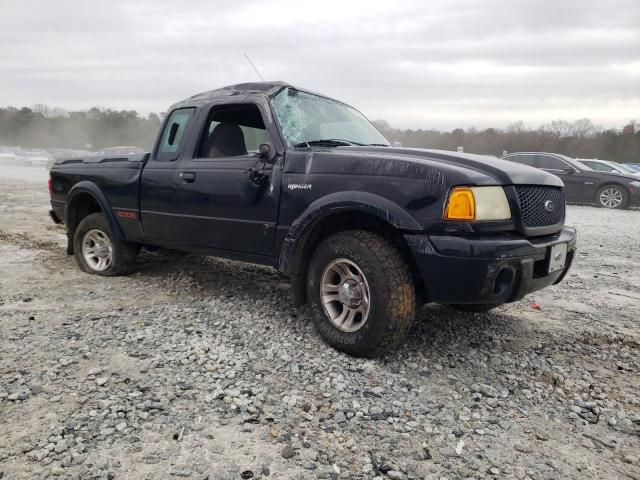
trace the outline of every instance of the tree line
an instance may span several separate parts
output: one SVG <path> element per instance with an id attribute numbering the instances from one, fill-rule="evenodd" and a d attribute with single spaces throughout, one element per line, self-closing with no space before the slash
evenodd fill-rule
<path id="1" fill-rule="evenodd" d="M 12 107 L 0 108 L 0 145 L 28 148 L 63 148 L 96 150 L 113 146 L 136 146 L 149 151 L 152 147 L 161 123 L 161 115 L 154 113 L 144 116 L 133 110 L 117 110 L 95 107 L 85 111 L 68 112 L 61 109 L 52 109 L 44 105 L 37 105 L 30 108 L 16 108 Z"/>
<path id="2" fill-rule="evenodd" d="M 504 129 L 489 128 L 482 130 L 471 128 L 466 130 L 458 128 L 448 132 L 433 130 L 404 130 L 394 129 L 384 120 L 373 121 L 374 125 L 391 141 L 401 142 L 402 146 L 411 147 L 454 150 L 461 146 L 465 152 L 501 156 L 503 152 L 532 151 L 540 151 L 558 153 L 577 158 L 596 158 L 624 163 L 629 162 L 640 162 L 640 122 L 634 120 L 618 129 L 605 129 L 596 126 L 588 119 L 581 119 L 574 122 L 559 120 L 541 126 L 535 129 L 527 128 L 522 121 L 515 122 Z"/>
<path id="3" fill-rule="evenodd" d="M 391 142 L 400 142 L 403 146 L 449 150 L 455 150 L 461 146 L 465 152 L 501 156 L 503 152 L 528 151 L 542 151 L 560 153 L 573 157 L 606 159 L 621 162 L 640 162 L 640 122 L 632 121 L 618 129 L 605 129 L 595 126 L 588 118 L 572 122 L 557 120 L 534 129 L 526 127 L 520 120 L 503 129 L 489 128 L 481 130 L 474 128 L 464 129 L 458 128 L 451 131 L 396 129 L 384 120 L 374 120 L 374 124 Z M 151 113 L 144 116 L 133 110 L 117 110 L 95 107 L 85 111 L 67 111 L 42 105 L 36 105 L 30 108 L 0 107 L 0 145 L 17 146 L 24 148 L 68 148 L 98 150 L 106 147 L 123 145 L 140 147 L 148 151 L 152 148 L 164 114 Z"/>

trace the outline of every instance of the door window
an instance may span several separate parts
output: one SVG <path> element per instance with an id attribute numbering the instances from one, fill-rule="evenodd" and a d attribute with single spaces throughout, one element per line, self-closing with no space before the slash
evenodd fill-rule
<path id="1" fill-rule="evenodd" d="M 237 105 L 226 105 L 213 107 L 207 120 L 198 150 L 197 158 L 223 158 L 253 155 L 258 154 L 260 144 L 268 142 L 268 135 L 260 112 L 257 106 L 249 104 L 241 104 Z"/>
<path id="2" fill-rule="evenodd" d="M 156 159 L 160 161 L 171 161 L 177 159 L 183 142 L 186 131 L 194 112 L 193 108 L 177 109 L 172 112 L 165 126 L 157 152 Z"/>
<path id="3" fill-rule="evenodd" d="M 536 166 L 535 157 L 535 155 L 515 155 L 508 157 L 509 160 L 522 164 L 534 167 Z"/>
<path id="4" fill-rule="evenodd" d="M 618 173 L 620 172 L 613 167 L 609 165 L 598 162 L 581 161 L 585 164 L 594 170 L 602 172 L 611 172 Z"/>
<path id="5" fill-rule="evenodd" d="M 563 161 L 551 156 L 545 155 L 538 155 L 538 167 L 542 169 L 561 170 L 565 170 L 570 167 Z"/>

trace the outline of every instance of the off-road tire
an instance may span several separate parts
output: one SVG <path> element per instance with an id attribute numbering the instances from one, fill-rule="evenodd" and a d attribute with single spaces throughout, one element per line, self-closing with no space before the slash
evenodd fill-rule
<path id="1" fill-rule="evenodd" d="M 94 213 L 85 217 L 77 226 L 74 233 L 74 255 L 81 270 L 86 273 L 104 276 L 119 276 L 131 273 L 135 266 L 136 258 L 141 246 L 119 240 L 113 235 L 106 217 L 103 213 Z M 85 234 L 92 230 L 99 230 L 107 236 L 112 246 L 112 257 L 111 264 L 104 271 L 97 271 L 90 266 L 86 261 L 83 254 L 82 243 Z"/>
<path id="2" fill-rule="evenodd" d="M 394 245 L 379 235 L 367 231 L 355 230 L 337 233 L 323 240 L 312 254 L 307 275 L 307 294 L 314 323 L 323 340 L 336 349 L 351 355 L 361 357 L 374 357 L 379 356 L 393 349 L 403 341 L 409 330 L 415 315 L 416 304 L 415 287 L 410 269 L 405 259 Z M 366 277 L 370 292 L 370 305 L 367 319 L 357 331 L 351 332 L 342 331 L 333 324 L 322 305 L 320 284 L 324 269 L 336 259 L 346 259 L 356 264 Z"/>
<path id="3" fill-rule="evenodd" d="M 457 310 L 473 313 L 486 313 L 502 305 L 503 304 L 451 304 L 449 306 Z"/>

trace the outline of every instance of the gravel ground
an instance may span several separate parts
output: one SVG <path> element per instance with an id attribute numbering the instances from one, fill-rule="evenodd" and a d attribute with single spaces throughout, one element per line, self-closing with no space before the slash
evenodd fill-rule
<path id="1" fill-rule="evenodd" d="M 381 360 L 353 359 L 324 345 L 315 333 L 306 310 L 291 308 L 286 284 L 270 269 L 220 260 L 167 253 L 141 255 L 136 274 L 108 279 L 79 273 L 73 258 L 65 255 L 63 231 L 47 218 L 46 176 L 40 170 L 12 169 L 0 174 L 0 478 L 157 479 L 183 477 L 199 479 L 277 478 L 282 479 L 330 478 L 447 479 L 472 478 L 565 479 L 640 479 L 640 247 L 640 212 L 569 207 L 568 223 L 579 228 L 579 255 L 566 282 L 484 315 L 458 313 L 438 305 L 421 310 L 404 346 Z"/>

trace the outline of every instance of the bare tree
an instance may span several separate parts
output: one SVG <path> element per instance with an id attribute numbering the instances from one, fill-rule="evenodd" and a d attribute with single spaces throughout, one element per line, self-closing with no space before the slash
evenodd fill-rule
<path id="1" fill-rule="evenodd" d="M 572 132 L 572 124 L 564 120 L 555 120 L 548 124 L 544 125 L 540 128 L 544 131 L 548 131 L 554 136 L 559 138 L 564 137 L 570 136 Z"/>
<path id="2" fill-rule="evenodd" d="M 571 127 L 572 135 L 582 138 L 586 137 L 595 133 L 596 129 L 591 120 L 587 118 L 583 118 L 575 121 Z"/>

